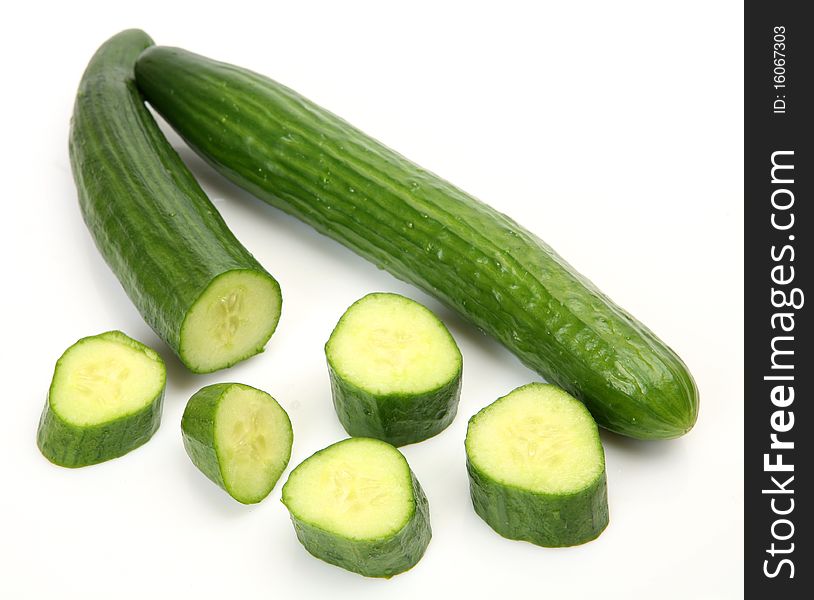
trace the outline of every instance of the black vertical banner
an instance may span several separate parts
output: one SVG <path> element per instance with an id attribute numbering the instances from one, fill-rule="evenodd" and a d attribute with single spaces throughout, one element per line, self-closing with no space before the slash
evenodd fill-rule
<path id="1" fill-rule="evenodd" d="M 803 13 L 812 6 L 808 3 L 767 1 L 745 3 L 745 494 L 745 589 L 747 598 L 781 598 L 785 600 L 814 597 L 814 537 L 811 530 L 812 464 L 814 460 L 814 384 L 814 335 L 810 314 L 814 304 L 814 292 L 808 283 L 814 278 L 811 235 L 814 230 L 812 149 L 814 137 L 808 113 L 814 109 L 811 81 L 814 76 L 814 23 Z"/>

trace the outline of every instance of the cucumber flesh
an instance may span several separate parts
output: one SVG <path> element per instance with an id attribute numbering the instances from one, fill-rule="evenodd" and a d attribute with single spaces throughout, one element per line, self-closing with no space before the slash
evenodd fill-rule
<path id="1" fill-rule="evenodd" d="M 271 396 L 256 389 L 234 385 L 221 398 L 216 419 L 215 435 L 225 486 L 235 498 L 250 498 L 265 497 L 276 482 L 288 462 L 292 444 L 291 426 L 287 414 Z"/>
<path id="2" fill-rule="evenodd" d="M 286 505 L 303 520 L 347 538 L 358 539 L 377 538 L 394 534 L 405 524 L 414 509 L 411 481 L 405 470 L 405 463 L 398 453 L 382 450 L 382 445 L 361 441 L 357 443 L 338 445 L 330 451 L 316 455 L 300 466 L 286 485 Z"/>
<path id="3" fill-rule="evenodd" d="M 155 357 L 118 340 L 114 334 L 97 337 L 86 338 L 65 353 L 55 374 L 50 394 L 50 407 L 56 414 L 70 424 L 82 426 L 94 425 L 114 420 L 139 411 L 150 404 L 163 387 L 165 379 L 164 365 Z"/>
<path id="4" fill-rule="evenodd" d="M 588 412 L 580 409 L 568 396 L 553 389 L 534 386 L 523 388 L 513 393 L 512 397 L 496 403 L 472 422 L 468 432 L 469 457 L 479 468 L 499 482 L 540 493 L 567 493 L 582 489 L 602 472 L 604 465 L 602 447 L 596 444 L 592 429 L 593 421 Z"/>
<path id="5" fill-rule="evenodd" d="M 182 419 L 182 433 L 185 447 L 194 464 L 208 477 L 238 501 L 246 504 L 260 502 L 270 493 L 289 461 L 293 440 L 293 433 L 288 415 L 271 395 L 247 385 L 232 383 L 221 383 L 204 387 L 191 397 Z"/>
<path id="6" fill-rule="evenodd" d="M 341 319 L 326 346 L 328 358 L 334 370 L 344 378 L 356 385 L 375 394 L 425 393 L 447 383 L 457 375 L 461 367 L 461 355 L 454 341 L 445 327 L 430 311 L 418 303 L 400 295 L 379 293 L 366 296 L 351 306 Z"/>
<path id="7" fill-rule="evenodd" d="M 112 331 L 79 340 L 64 353 L 57 363 L 38 433 L 38 445 L 45 456 L 57 464 L 70 467 L 86 466 L 123 455 L 148 440 L 159 425 L 166 378 L 164 362 L 153 350 L 117 331 Z"/>
<path id="8" fill-rule="evenodd" d="M 428 508 L 423 492 L 401 453 L 388 443 L 368 438 L 352 438 L 335 444 L 315 454 L 294 469 L 284 487 L 282 500 L 290 512 L 299 539 L 309 552 L 320 559 L 367 576 L 389 577 L 413 567 L 422 556 L 431 537 Z"/>
<path id="9" fill-rule="evenodd" d="M 472 499 L 477 513 L 500 534 L 511 539 L 521 539 L 545 546 L 568 546 L 583 543 L 597 537 L 608 524 L 608 514 L 604 455 L 596 424 L 584 405 L 554 385 L 531 384 L 520 388 L 485 408 L 470 420 L 465 443 Z"/>
<path id="10" fill-rule="evenodd" d="M 262 351 L 271 331 L 275 329 L 281 308 L 279 289 L 275 281 L 263 274 L 250 270 L 236 270 L 226 272 L 213 280 L 192 306 L 183 323 L 180 335 L 180 354 L 183 361 L 199 372 L 209 372 L 237 362 Z"/>
<path id="11" fill-rule="evenodd" d="M 338 416 L 349 435 L 373 437 L 398 446 L 421 441 L 437 434 L 448 426 L 456 414 L 461 385 L 462 359 L 460 351 L 446 327 L 434 314 L 421 304 L 397 294 L 376 293 L 366 296 L 352 305 L 341 318 L 326 345 L 333 401 Z"/>

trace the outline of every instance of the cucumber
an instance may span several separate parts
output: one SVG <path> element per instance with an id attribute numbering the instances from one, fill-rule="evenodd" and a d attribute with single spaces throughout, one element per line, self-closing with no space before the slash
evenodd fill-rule
<path id="1" fill-rule="evenodd" d="M 37 444 L 43 455 L 52 463 L 65 467 L 74 468 L 100 463 L 123 455 L 147 442 L 159 428 L 166 381 L 166 370 L 163 360 L 155 351 L 119 331 L 110 331 L 98 335 L 82 338 L 66 350 L 57 362 L 37 433 Z"/>
<path id="2" fill-rule="evenodd" d="M 374 293 L 366 296 L 354 303 L 341 317 L 325 347 L 334 406 L 340 421 L 349 435 L 376 438 L 397 446 L 419 442 L 437 434 L 446 428 L 455 417 L 461 388 L 462 356 L 453 338 L 442 322 L 426 307 L 401 295 L 389 293 Z"/>
<path id="3" fill-rule="evenodd" d="M 342 243 L 399 278 L 417 285 L 499 340 L 530 367 L 584 401 L 600 425 L 619 433 L 638 438 L 673 438 L 688 432 L 696 421 L 698 406 L 697 386 L 681 359 L 647 328 L 616 305 L 542 241 L 504 215 L 406 159 L 296 93 L 258 74 L 174 48 L 154 47 L 143 52 L 136 65 L 137 82 L 151 104 L 201 156 L 232 181 Z"/>
<path id="4" fill-rule="evenodd" d="M 203 373 L 222 369 L 262 351 L 278 322 L 281 304 L 279 285 L 235 238 L 182 161 L 164 137 L 142 101 L 133 79 L 133 67 L 138 54 L 153 42 L 143 31 L 129 30 L 116 35 L 101 46 L 88 65 L 78 90 L 70 133 L 70 157 L 83 216 L 97 247 L 144 318 L 191 371 Z"/>
<path id="5" fill-rule="evenodd" d="M 422 557 L 431 538 L 428 502 L 418 481 L 401 453 L 391 445 L 377 439 L 356 437 L 338 442 L 312 455 L 293 470 L 283 488 L 282 501 L 289 510 L 298 539 L 310 554 L 324 561 L 366 576 L 388 578 L 412 568 Z"/>
<path id="6" fill-rule="evenodd" d="M 293 432 L 287 412 L 267 393 L 247 385 L 232 383 L 219 383 L 204 387 L 190 398 L 182 418 L 182 433 L 184 446 L 193 463 L 210 479 L 238 501 L 245 504 L 259 503 L 270 493 L 289 461 L 293 440 Z"/>
<path id="7" fill-rule="evenodd" d="M 545 547 L 573 546 L 595 539 L 607 526 L 609 519 L 604 453 L 595 422 L 583 404 L 556 386 L 533 383 L 516 389 L 480 411 L 469 420 L 465 444 L 471 496 L 476 513 L 499 534 L 509 539 L 524 540 Z"/>

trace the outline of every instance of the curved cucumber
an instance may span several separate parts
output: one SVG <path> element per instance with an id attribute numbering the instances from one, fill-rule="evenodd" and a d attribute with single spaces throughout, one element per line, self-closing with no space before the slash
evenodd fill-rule
<path id="1" fill-rule="evenodd" d="M 155 47 L 143 52 L 136 65 L 137 82 L 149 101 L 201 156 L 232 181 L 315 227 L 400 278 L 417 285 L 499 340 L 526 364 L 584 401 L 600 425 L 622 434 L 640 438 L 672 438 L 688 432 L 696 421 L 699 400 L 695 383 L 681 359 L 642 324 L 622 310 L 536 236 L 508 218 L 440 178 L 409 161 L 288 88 L 255 73 L 174 48 Z"/>
<path id="2" fill-rule="evenodd" d="M 184 446 L 193 463 L 211 480 L 240 502 L 246 504 L 260 502 L 270 493 L 289 461 L 293 440 L 293 432 L 287 412 L 268 394 L 250 386 L 234 383 L 220 383 L 204 387 L 190 398 L 182 418 L 182 431 Z"/>
<path id="3" fill-rule="evenodd" d="M 324 561 L 366 576 L 388 578 L 412 568 L 422 557 L 431 538 L 428 503 L 422 489 L 402 454 L 392 446 L 379 440 L 359 437 L 347 439 L 332 445 L 311 456 L 293 470 L 283 488 L 282 501 L 288 509 L 298 538 L 309 553 Z"/>
<path id="4" fill-rule="evenodd" d="M 480 411 L 469 421 L 465 443 L 471 495 L 475 510 L 496 532 L 507 538 L 527 541 L 546 547 L 574 546 L 595 539 L 606 527 L 609 519 L 604 454 L 596 425 L 584 405 L 556 386 L 541 384 L 530 384 L 518 388 Z"/>
<path id="5" fill-rule="evenodd" d="M 376 293 L 366 296 L 353 304 L 340 319 L 325 347 L 329 370 L 334 407 L 341 422 L 349 435 L 377 438 L 397 446 L 419 442 L 437 434 L 447 427 L 455 417 L 461 388 L 462 356 L 454 340 L 445 326 L 433 313 L 419 303 L 398 294 Z"/>
<path id="6" fill-rule="evenodd" d="M 164 362 L 155 351 L 118 331 L 111 331 L 81 339 L 66 350 L 57 362 L 37 434 L 38 447 L 46 458 L 57 465 L 74 468 L 95 464 L 119 457 L 147 442 L 159 427 L 165 388 L 166 374 Z"/>
<path id="7" fill-rule="evenodd" d="M 280 314 L 281 298 L 278 284 L 234 237 L 216 210 L 159 129 L 143 102 L 133 80 L 133 67 L 139 53 L 153 42 L 142 31 L 128 30 L 113 37 L 100 47 L 85 71 L 77 94 L 70 134 L 70 156 L 83 216 L 97 247 L 144 318 L 192 372 L 208 372 L 224 368 L 261 351 L 275 329 Z"/>

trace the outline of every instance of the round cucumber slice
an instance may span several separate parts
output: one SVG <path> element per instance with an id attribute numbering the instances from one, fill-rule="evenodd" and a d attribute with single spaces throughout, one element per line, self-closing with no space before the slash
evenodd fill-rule
<path id="1" fill-rule="evenodd" d="M 431 538 L 428 503 L 422 489 L 402 454 L 392 445 L 375 439 L 357 437 L 336 443 L 316 453 L 293 470 L 283 488 L 282 500 L 289 511 L 299 540 L 310 553 L 319 559 L 365 576 L 389 578 L 414 566 L 422 557 Z"/>
<path id="2" fill-rule="evenodd" d="M 469 420 L 465 444 L 472 500 L 476 512 L 496 531 L 504 537 L 532 542 L 538 545 L 552 547 L 577 545 L 594 539 L 606 528 L 609 519 L 604 454 L 596 424 L 584 405 L 556 386 L 536 383 L 520 387 L 483 409 Z"/>
<path id="3" fill-rule="evenodd" d="M 261 271 L 251 270 L 233 270 L 219 275 L 206 288 L 189 310 L 182 325 L 180 335 L 180 356 L 183 362 L 188 365 L 196 372 L 209 372 L 230 366 L 253 355 L 261 352 L 276 328 L 281 310 L 281 298 L 279 286 L 275 280 Z"/>
<path id="4" fill-rule="evenodd" d="M 334 405 L 341 423 L 350 435 L 377 438 L 398 446 L 422 441 L 439 433 L 451 423 L 456 415 L 461 386 L 462 358 L 459 348 L 443 323 L 426 307 L 401 295 L 389 293 L 375 293 L 366 296 L 354 303 L 339 320 L 326 345 L 326 351 Z"/>
<path id="5" fill-rule="evenodd" d="M 67 467 L 81 467 L 119 457 L 148 441 L 159 427 L 166 380 L 166 370 L 162 359 L 156 352 L 119 331 L 112 331 L 81 339 L 65 351 L 57 362 L 45 407 L 38 427 L 37 442 L 42 454 L 55 464 Z"/>
<path id="6" fill-rule="evenodd" d="M 288 415 L 272 396 L 253 387 L 235 383 L 220 383 L 204 387 L 190 398 L 182 419 L 182 433 L 185 448 L 193 463 L 210 479 L 241 503 L 248 504 L 260 502 L 270 493 L 289 461 L 293 440 L 293 432 Z"/>

